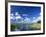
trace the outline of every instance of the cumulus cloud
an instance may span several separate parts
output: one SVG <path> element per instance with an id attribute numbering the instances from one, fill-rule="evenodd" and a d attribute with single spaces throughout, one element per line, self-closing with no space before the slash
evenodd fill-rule
<path id="1" fill-rule="evenodd" d="M 10 14 L 10 19 L 13 19 L 14 21 L 15 17 L 13 13 Z"/>
<path id="2" fill-rule="evenodd" d="M 31 19 L 27 17 L 24 19 L 25 24 L 26 23 L 31 23 Z"/>
<path id="3" fill-rule="evenodd" d="M 33 16 L 34 21 L 33 19 L 32 23 L 35 22 L 36 22 L 42 19 L 41 18 L 42 13 L 40 11 L 40 16 L 36 17 L 38 18 L 34 17 Z"/>
<path id="4" fill-rule="evenodd" d="M 11 13 L 10 19 L 14 19 L 12 20 L 17 19 L 21 19 L 21 17 L 18 13 L 17 11 L 15 14 L 15 17 L 13 13 Z"/>
<path id="5" fill-rule="evenodd" d="M 17 13 L 16 11 L 15 15 L 19 15 L 18 11 Z"/>
<path id="6" fill-rule="evenodd" d="M 41 16 L 38 16 L 37 18 L 32 21 L 32 23 L 35 22 L 39 21 L 40 19 L 41 21 Z"/>
<path id="7" fill-rule="evenodd" d="M 17 22 L 18 20 L 18 23 L 31 23 L 31 19 L 27 17 L 25 17 L 25 19 L 20 16 L 20 13 L 19 15 L 17 11 L 15 14 L 15 17 L 13 13 L 11 15 L 10 19 L 15 20 L 15 18 Z M 23 16 L 28 16 L 25 14 L 23 14 Z"/>
<path id="8" fill-rule="evenodd" d="M 21 16 L 17 16 L 16 19 L 21 19 Z"/>
<path id="9" fill-rule="evenodd" d="M 36 17 L 33 17 L 34 20 Z"/>

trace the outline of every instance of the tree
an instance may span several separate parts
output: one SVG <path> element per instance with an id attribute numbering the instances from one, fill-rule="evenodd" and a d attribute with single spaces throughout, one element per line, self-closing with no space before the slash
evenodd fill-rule
<path id="1" fill-rule="evenodd" d="M 39 23 L 41 23 L 41 21 L 36 22 Z"/>

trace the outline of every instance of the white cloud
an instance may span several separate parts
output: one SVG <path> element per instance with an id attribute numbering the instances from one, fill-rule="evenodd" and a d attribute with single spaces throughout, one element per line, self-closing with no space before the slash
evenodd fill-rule
<path id="1" fill-rule="evenodd" d="M 10 18 L 11 19 L 13 19 L 12 15 Z"/>
<path id="2" fill-rule="evenodd" d="M 41 16 L 38 16 L 37 18 L 32 21 L 32 23 L 35 22 L 39 21 L 40 19 L 41 21 Z"/>
<path id="3" fill-rule="evenodd" d="M 15 15 L 19 15 L 17 11 L 15 14 Z"/>
<path id="4" fill-rule="evenodd" d="M 31 23 L 31 19 L 29 18 L 25 18 L 24 21 L 26 23 Z"/>
<path id="5" fill-rule="evenodd" d="M 21 17 L 19 13 L 17 11 L 15 14 L 15 18 L 17 19 L 21 19 Z"/>
<path id="6" fill-rule="evenodd" d="M 9 16 L 11 17 L 9 18 L 14 20 L 15 18 L 13 17 L 15 17 L 13 13 Z"/>
<path id="7" fill-rule="evenodd" d="M 9 18 L 15 20 L 15 16 L 12 16 Z"/>
<path id="8" fill-rule="evenodd" d="M 36 17 L 33 17 L 34 20 Z"/>
<path id="9" fill-rule="evenodd" d="M 16 20 L 14 19 L 18 20 L 16 19 L 21 19 L 21 17 L 18 13 L 17 11 L 15 14 L 15 17 L 13 13 L 10 15 L 10 19 Z"/>
<path id="10" fill-rule="evenodd" d="M 16 19 L 21 19 L 21 16 L 17 16 Z"/>

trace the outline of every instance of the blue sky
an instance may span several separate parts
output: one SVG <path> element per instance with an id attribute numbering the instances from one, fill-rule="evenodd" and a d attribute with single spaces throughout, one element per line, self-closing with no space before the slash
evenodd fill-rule
<path id="1" fill-rule="evenodd" d="M 11 14 L 13 14 L 13 16 L 17 16 L 15 15 L 16 13 L 17 12 L 21 17 L 26 18 L 24 17 L 29 18 L 30 18 L 31 21 L 29 22 L 33 22 L 32 21 L 37 19 L 40 15 L 41 9 L 40 7 L 32 6 L 19 6 L 11 5 Z M 34 19 L 33 20 L 33 18 L 34 18 Z"/>

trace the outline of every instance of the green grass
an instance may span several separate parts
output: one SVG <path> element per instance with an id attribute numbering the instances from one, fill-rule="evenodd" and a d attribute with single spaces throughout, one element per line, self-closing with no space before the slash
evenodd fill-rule
<path id="1" fill-rule="evenodd" d="M 31 23 L 33 24 L 28 24 L 28 30 L 40 30 L 41 28 L 41 23 Z M 15 29 L 20 29 L 21 25 L 19 24 L 11 24 L 11 31 L 15 31 Z"/>
<path id="2" fill-rule="evenodd" d="M 41 28 L 41 24 L 39 23 L 34 23 L 34 24 L 27 26 L 30 28 L 28 29 L 35 30 L 40 30 Z"/>
<path id="3" fill-rule="evenodd" d="M 18 29 L 20 28 L 20 25 L 16 24 L 11 24 L 11 31 L 15 31 L 13 30 Z"/>

